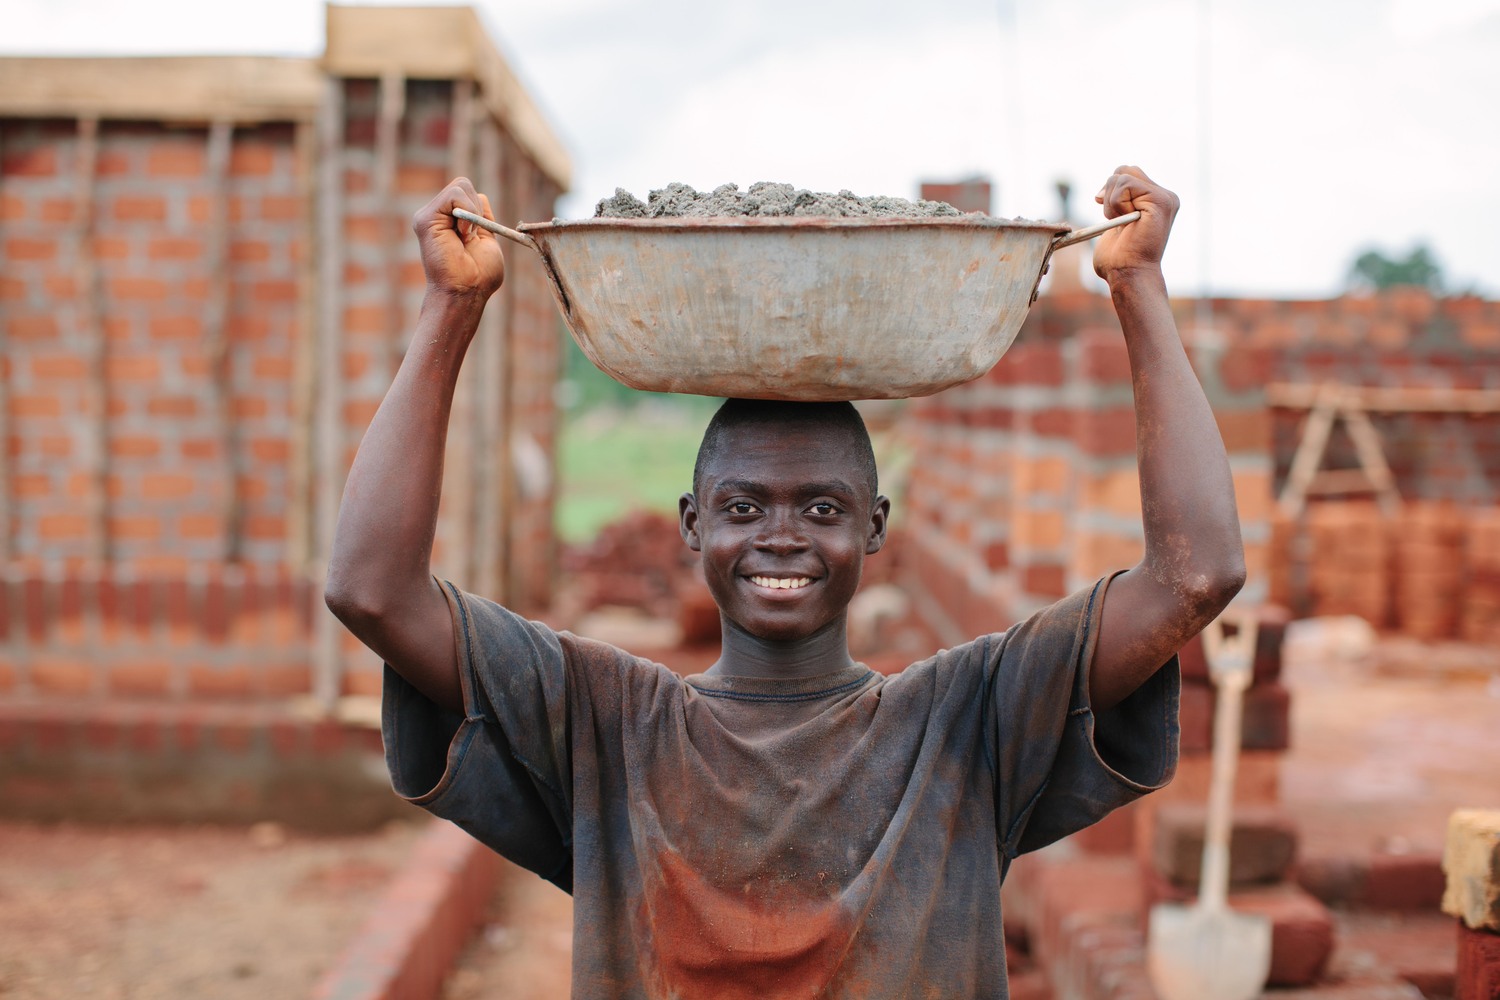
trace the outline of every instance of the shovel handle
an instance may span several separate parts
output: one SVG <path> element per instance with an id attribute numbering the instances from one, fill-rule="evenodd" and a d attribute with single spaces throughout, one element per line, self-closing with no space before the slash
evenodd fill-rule
<path id="1" fill-rule="evenodd" d="M 1055 251 L 1074 244 L 1090 240 L 1113 228 L 1139 220 L 1141 216 L 1141 211 L 1134 211 L 1100 223 L 1056 237 L 1051 244 L 1051 251 Z"/>
<path id="2" fill-rule="evenodd" d="M 1216 692 L 1208 813 L 1200 879 L 1199 905 L 1205 910 L 1221 912 L 1227 908 L 1232 803 L 1241 738 L 1243 695 L 1250 683 L 1258 622 L 1252 615 L 1242 614 L 1231 619 L 1239 625 L 1234 636 L 1225 636 L 1221 619 L 1216 619 L 1203 630 L 1204 651 Z"/>
<path id="3" fill-rule="evenodd" d="M 455 218 L 471 223 L 514 242 L 526 246 L 539 253 L 541 249 L 533 238 L 525 234 L 463 209 L 455 208 L 451 213 Z"/>

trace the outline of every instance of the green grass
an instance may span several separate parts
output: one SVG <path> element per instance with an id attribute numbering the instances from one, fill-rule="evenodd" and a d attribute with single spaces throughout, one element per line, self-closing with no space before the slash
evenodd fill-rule
<path id="1" fill-rule="evenodd" d="M 708 406 L 672 405 L 644 405 L 625 410 L 604 406 L 570 414 L 561 433 L 559 463 L 559 495 L 555 525 L 563 542 L 583 542 L 593 538 L 600 528 L 634 509 L 647 509 L 676 514 L 678 496 L 691 488 L 691 472 L 699 441 L 713 409 Z"/>

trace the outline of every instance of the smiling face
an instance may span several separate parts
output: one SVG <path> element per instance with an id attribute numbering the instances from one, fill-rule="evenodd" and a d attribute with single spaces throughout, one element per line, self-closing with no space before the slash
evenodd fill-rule
<path id="1" fill-rule="evenodd" d="M 730 624 L 759 639 L 795 643 L 842 622 L 859 583 L 864 556 L 878 551 L 884 540 L 889 501 L 872 493 L 868 439 L 839 424 L 752 421 L 722 427 L 695 480 L 696 492 L 681 498 L 682 534 L 689 547 L 701 553 L 705 577 L 713 597 Z"/>

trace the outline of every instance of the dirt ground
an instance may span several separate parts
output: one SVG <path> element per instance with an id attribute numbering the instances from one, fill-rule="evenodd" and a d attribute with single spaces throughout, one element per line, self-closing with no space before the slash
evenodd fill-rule
<path id="1" fill-rule="evenodd" d="M 250 828 L 93 828 L 0 823 L 0 996 L 44 1000 L 85 997 L 106 1000 L 194 997 L 230 1000 L 305 996 L 362 922 L 369 907 L 409 853 L 421 824 L 400 822 L 367 836 L 311 837 L 266 824 Z"/>
<path id="2" fill-rule="evenodd" d="M 1282 801 L 1298 822 L 1304 856 L 1356 857 L 1374 852 L 1440 854 L 1449 814 L 1456 808 L 1500 808 L 1500 655 L 1500 649 L 1457 643 L 1423 643 L 1398 637 L 1376 637 L 1358 619 L 1310 619 L 1294 624 L 1288 635 L 1283 681 L 1292 689 L 1292 746 L 1283 763 Z"/>

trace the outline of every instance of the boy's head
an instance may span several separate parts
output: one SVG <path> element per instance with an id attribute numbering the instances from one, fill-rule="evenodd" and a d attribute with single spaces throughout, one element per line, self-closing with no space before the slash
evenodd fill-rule
<path id="1" fill-rule="evenodd" d="M 702 553 L 705 578 L 722 612 L 731 622 L 762 639 L 791 640 L 805 637 L 841 619 L 858 585 L 864 556 L 878 551 L 884 540 L 890 501 L 878 494 L 877 471 L 868 433 L 858 412 L 849 403 L 809 403 L 731 399 L 721 406 L 706 430 L 694 469 L 694 491 L 680 498 L 681 530 L 688 547 Z"/>

